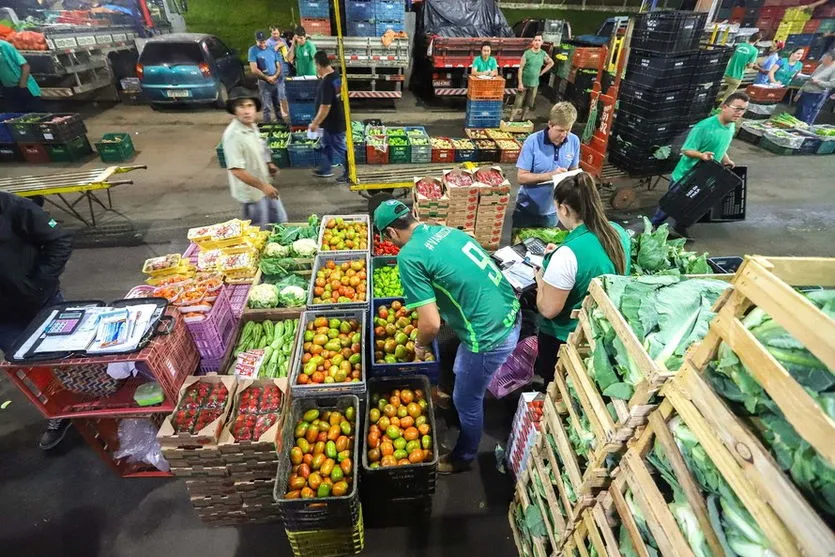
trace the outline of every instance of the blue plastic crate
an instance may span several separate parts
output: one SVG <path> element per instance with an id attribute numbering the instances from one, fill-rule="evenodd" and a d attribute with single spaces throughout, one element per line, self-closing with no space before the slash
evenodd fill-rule
<path id="1" fill-rule="evenodd" d="M 294 103 L 290 103 L 289 108 L 291 125 L 298 126 L 308 125 L 313 119 L 316 113 L 315 102 L 296 102 Z"/>
<path id="2" fill-rule="evenodd" d="M 320 80 L 316 79 L 297 78 L 288 78 L 285 83 L 285 87 L 287 98 L 290 103 L 299 102 L 306 102 L 314 101 L 318 91 Z"/>
<path id="3" fill-rule="evenodd" d="M 321 159 L 321 151 L 318 147 L 318 142 L 315 147 L 306 145 L 294 145 L 291 143 L 287 148 L 291 168 L 309 168 L 318 166 Z"/>
<path id="4" fill-rule="evenodd" d="M 373 21 L 363 20 L 360 21 L 348 20 L 348 32 L 349 36 L 362 37 L 371 37 L 376 36 L 376 28 Z"/>
<path id="5" fill-rule="evenodd" d="M 299 11 L 302 18 L 313 18 L 330 19 L 330 3 L 326 0 L 318 0 L 314 1 L 308 0 L 299 0 Z"/>
<path id="6" fill-rule="evenodd" d="M 397 22 L 382 22 L 378 20 L 376 24 L 376 35 L 381 36 L 389 30 L 393 30 L 395 32 L 401 32 L 405 31 L 405 26 L 403 21 Z"/>
<path id="7" fill-rule="evenodd" d="M 403 22 L 405 19 L 405 8 L 403 0 L 375 0 L 375 17 L 377 21 L 394 22 Z"/>
<path id="8" fill-rule="evenodd" d="M 349 21 L 373 21 L 375 18 L 375 4 L 374 0 L 346 0 L 345 5 L 346 14 Z"/>
<path id="9" fill-rule="evenodd" d="M 479 154 L 478 149 L 455 149 L 455 162 L 475 162 L 479 161 Z"/>
<path id="10" fill-rule="evenodd" d="M 438 340 L 434 340 L 432 344 L 432 351 L 436 359 L 432 362 L 384 364 L 376 364 L 374 356 L 375 347 L 374 336 L 374 317 L 377 313 L 377 309 L 382 305 L 390 305 L 392 301 L 399 300 L 403 302 L 403 298 L 384 298 L 372 300 L 371 311 L 368 321 L 370 342 L 366 343 L 370 353 L 367 355 L 371 364 L 368 377 L 392 377 L 414 375 L 426 375 L 431 384 L 437 384 L 440 369 Z"/>
<path id="11" fill-rule="evenodd" d="M 17 140 L 6 125 L 3 123 L 4 121 L 19 117 L 23 115 L 22 113 L 2 113 L 0 116 L 0 143 L 5 144 L 12 144 L 17 142 Z"/>
<path id="12" fill-rule="evenodd" d="M 501 120 L 501 115 L 491 116 L 478 116 L 468 115 L 465 119 L 465 128 L 499 128 Z"/>
<path id="13" fill-rule="evenodd" d="M 484 117 L 501 115 L 503 108 L 503 101 L 499 100 L 492 101 L 488 100 L 468 100 L 466 107 L 466 116 Z"/>

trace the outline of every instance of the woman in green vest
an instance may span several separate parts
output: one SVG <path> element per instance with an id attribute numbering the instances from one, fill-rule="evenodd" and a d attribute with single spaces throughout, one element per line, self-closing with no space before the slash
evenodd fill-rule
<path id="1" fill-rule="evenodd" d="M 782 58 L 771 67 L 768 77 L 770 83 L 775 85 L 790 86 L 795 76 L 803 69 L 803 62 L 801 61 L 805 52 L 805 48 L 799 48 L 794 50 L 788 58 Z"/>
<path id="2" fill-rule="evenodd" d="M 570 232 L 564 243 L 545 257 L 542 271 L 537 273 L 537 294 L 536 301 L 539 314 L 538 353 L 535 371 L 548 382 L 552 381 L 559 348 L 567 340 L 569 333 L 575 330 L 578 321 L 571 318 L 572 311 L 580 307 L 592 279 L 603 274 L 628 274 L 630 270 L 631 254 L 631 239 L 624 229 L 606 219 L 605 211 L 592 176 L 584 172 L 558 183 L 554 191 L 555 208 L 560 222 Z"/>

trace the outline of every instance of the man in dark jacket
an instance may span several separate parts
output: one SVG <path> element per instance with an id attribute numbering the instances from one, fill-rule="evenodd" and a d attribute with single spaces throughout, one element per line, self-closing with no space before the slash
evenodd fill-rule
<path id="1" fill-rule="evenodd" d="M 42 209 L 30 200 L 0 191 L 0 353 L 8 353 L 17 339 L 42 307 L 62 301 L 59 278 L 72 252 L 72 236 Z M 64 438 L 69 420 L 51 420 L 40 441 L 40 447 L 45 450 L 55 447 Z"/>

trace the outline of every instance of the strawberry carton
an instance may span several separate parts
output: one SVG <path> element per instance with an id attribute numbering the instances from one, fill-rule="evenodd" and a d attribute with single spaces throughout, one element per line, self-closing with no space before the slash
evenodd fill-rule
<path id="1" fill-rule="evenodd" d="M 234 455 L 246 455 L 248 460 L 253 460 L 253 454 L 266 454 L 269 461 L 275 460 L 274 456 L 279 448 L 278 436 L 288 407 L 289 396 L 286 377 L 276 379 L 247 379 L 239 381 L 231 416 L 222 429 L 219 440 L 219 448 L 229 467 L 232 463 L 240 464 L 242 460 Z"/>
<path id="2" fill-rule="evenodd" d="M 204 376 L 193 376 L 187 377 L 181 389 L 177 409 L 163 421 L 156 437 L 162 447 L 200 447 L 217 444 L 221 428 L 227 417 L 232 406 L 230 402 L 235 392 L 237 384 L 234 376 L 220 376 L 212 374 Z"/>
<path id="3" fill-rule="evenodd" d="M 468 202 L 473 201 L 477 201 L 479 188 L 475 181 L 473 173 L 469 170 L 458 168 L 450 170 L 446 170 L 442 172 L 442 181 L 447 190 L 447 194 L 451 201 L 458 199 L 464 199 Z"/>
<path id="4" fill-rule="evenodd" d="M 437 178 L 428 176 L 424 177 L 414 177 L 413 199 L 415 207 L 431 207 L 446 208 L 449 204 L 449 198 L 441 180 Z"/>
<path id="5" fill-rule="evenodd" d="M 473 177 L 479 188 L 480 197 L 486 194 L 494 194 L 509 195 L 511 187 L 510 183 L 507 179 L 501 167 L 497 166 L 484 166 L 477 169 L 474 173 Z"/>

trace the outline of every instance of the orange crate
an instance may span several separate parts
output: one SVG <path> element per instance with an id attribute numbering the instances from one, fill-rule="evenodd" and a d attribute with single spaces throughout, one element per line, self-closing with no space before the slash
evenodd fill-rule
<path id="1" fill-rule="evenodd" d="M 366 145 L 366 164 L 389 164 L 389 154 L 388 145 L 383 146 L 383 149 L 372 145 Z"/>
<path id="2" fill-rule="evenodd" d="M 468 87 L 467 98 L 473 100 L 504 100 L 505 80 L 503 77 L 496 77 L 489 79 L 480 78 L 470 75 L 468 81 Z"/>
<path id="3" fill-rule="evenodd" d="M 788 89 L 784 87 L 777 88 L 769 87 L 763 87 L 752 85 L 747 87 L 745 91 L 752 101 L 757 102 L 775 103 L 781 101 L 785 95 Z"/>
<path id="4" fill-rule="evenodd" d="M 329 19 L 321 19 L 301 18 L 301 26 L 304 27 L 305 31 L 308 36 L 316 35 L 323 36 L 331 36 L 331 24 Z"/>
<path id="5" fill-rule="evenodd" d="M 587 69 L 600 69 L 602 66 L 604 61 L 603 56 L 603 49 L 596 47 L 581 47 L 575 49 L 573 55 L 571 63 L 572 67 Z"/>

